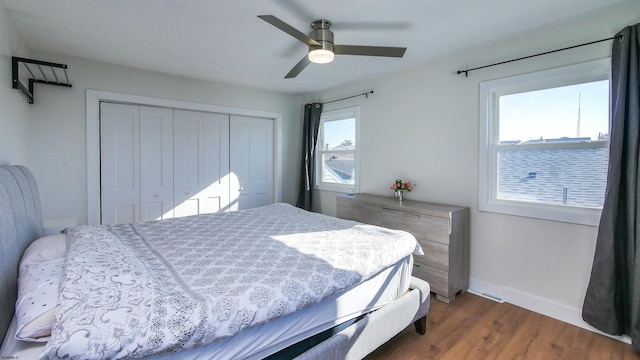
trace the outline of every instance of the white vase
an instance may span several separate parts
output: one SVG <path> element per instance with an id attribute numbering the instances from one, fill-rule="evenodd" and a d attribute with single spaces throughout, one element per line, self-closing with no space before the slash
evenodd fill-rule
<path id="1" fill-rule="evenodd" d="M 404 197 L 404 190 L 397 190 L 395 191 L 396 199 L 399 201 L 403 201 Z"/>

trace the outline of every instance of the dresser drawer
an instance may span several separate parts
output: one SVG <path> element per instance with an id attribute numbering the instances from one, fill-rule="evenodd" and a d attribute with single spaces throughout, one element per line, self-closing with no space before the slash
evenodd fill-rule
<path id="1" fill-rule="evenodd" d="M 413 275 L 428 282 L 430 285 L 431 291 L 444 296 L 447 297 L 449 296 L 449 272 L 426 265 L 414 262 Z"/>
<path id="2" fill-rule="evenodd" d="M 401 229 L 409 232 L 417 238 L 438 242 L 444 244 L 449 244 L 450 227 L 448 218 L 427 215 L 388 209 L 382 209 L 382 226 L 388 227 L 394 229 Z"/>
<path id="3" fill-rule="evenodd" d="M 421 239 L 418 239 L 419 243 L 423 250 L 424 255 L 414 255 L 414 262 L 424 265 L 428 265 L 445 271 L 449 271 L 449 246 L 445 244 L 440 243 Z"/>
<path id="4" fill-rule="evenodd" d="M 346 200 L 339 200 L 337 203 L 337 217 L 344 219 L 357 221 L 374 225 L 380 225 L 380 214 L 381 210 L 380 208 L 364 204 L 356 203 Z"/>

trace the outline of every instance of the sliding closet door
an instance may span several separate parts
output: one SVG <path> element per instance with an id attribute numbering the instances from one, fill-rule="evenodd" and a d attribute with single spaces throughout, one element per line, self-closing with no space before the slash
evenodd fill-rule
<path id="1" fill-rule="evenodd" d="M 266 205 L 273 203 L 273 191 L 274 183 L 273 178 L 274 156 L 274 120 L 231 115 L 230 142 L 230 158 L 231 180 L 230 188 L 231 200 L 231 210 L 241 210 Z"/>
<path id="2" fill-rule="evenodd" d="M 229 210 L 229 115 L 180 110 L 174 110 L 174 213 L 176 217 Z"/>
<path id="3" fill-rule="evenodd" d="M 102 103 L 100 108 L 101 114 L 101 184 L 102 224 L 110 224 L 136 222 L 140 220 L 140 180 L 139 155 L 140 151 L 139 134 L 139 107 L 135 106 L 106 103 Z"/>
<path id="4" fill-rule="evenodd" d="M 165 108 L 140 107 L 140 145 L 141 221 L 165 219 L 173 217 L 173 110 Z"/>
<path id="5" fill-rule="evenodd" d="M 108 103 L 101 103 L 101 184 L 102 224 L 111 224 L 163 219 L 173 217 L 173 110 L 171 109 Z"/>
<path id="6" fill-rule="evenodd" d="M 252 208 L 274 203 L 274 120 L 269 119 L 134 105 L 101 103 L 101 224 L 125 223 Z"/>

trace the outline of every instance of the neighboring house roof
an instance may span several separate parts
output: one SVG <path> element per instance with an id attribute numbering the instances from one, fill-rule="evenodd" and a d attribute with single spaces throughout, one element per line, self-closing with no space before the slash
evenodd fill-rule
<path id="1" fill-rule="evenodd" d="M 341 151 L 346 150 L 351 151 L 355 150 L 355 145 L 351 144 L 352 145 L 339 145 L 331 149 L 332 151 L 334 150 Z"/>
<path id="2" fill-rule="evenodd" d="M 324 162 L 325 174 L 325 181 L 328 181 L 338 183 L 353 183 L 352 178 L 355 166 L 355 162 L 352 156 L 343 155 L 338 158 L 329 160 Z M 326 179 L 329 175 L 333 180 Z M 346 159 L 342 160 L 339 159 L 344 157 L 348 157 Z"/>
<path id="3" fill-rule="evenodd" d="M 331 183 L 346 184 L 347 182 L 326 163 L 324 165 L 323 180 L 324 182 Z"/>
<path id="4" fill-rule="evenodd" d="M 554 143 L 571 141 L 584 142 L 590 141 L 592 139 L 589 137 L 571 138 L 567 137 L 560 137 L 562 138 L 548 139 L 542 138 L 538 139 L 534 139 L 523 141 L 515 141 L 515 143 Z M 502 142 L 500 143 L 504 143 L 506 142 Z"/>
<path id="5" fill-rule="evenodd" d="M 587 149 L 548 149 L 500 150 L 499 155 L 498 197 L 502 199 L 532 201 L 550 204 L 569 205 L 589 207 L 602 207 L 606 186 L 608 159 L 608 148 L 589 148 Z"/>
<path id="6" fill-rule="evenodd" d="M 330 153 L 335 150 L 340 151 L 351 151 L 355 150 L 355 145 L 349 145 L 345 146 L 341 145 L 335 147 L 329 151 L 324 153 L 328 158 L 323 165 L 324 168 L 323 181 L 327 182 L 343 184 L 353 184 L 353 176 L 355 168 L 355 155 L 349 152 L 345 153 L 342 152 Z"/>

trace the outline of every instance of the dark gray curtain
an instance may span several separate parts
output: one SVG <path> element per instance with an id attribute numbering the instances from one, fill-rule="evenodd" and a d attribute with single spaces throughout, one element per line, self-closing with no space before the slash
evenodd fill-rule
<path id="1" fill-rule="evenodd" d="M 625 28 L 617 35 L 623 35 L 622 39 L 614 39 L 612 47 L 611 112 L 610 149 L 607 190 L 600 222 L 591 276 L 582 310 L 583 320 L 600 330 L 613 335 L 627 334 L 631 337 L 634 350 L 640 351 L 640 243 L 636 240 L 640 230 L 640 211 L 639 207 L 640 185 L 640 140 L 639 47 L 639 24 Z"/>
<path id="2" fill-rule="evenodd" d="M 308 210 L 312 210 L 312 194 L 315 172 L 314 158 L 315 152 L 315 145 L 317 140 L 321 114 L 322 112 L 322 103 L 311 103 L 304 106 L 303 144 L 302 150 L 303 150 L 301 163 L 300 174 L 299 192 L 297 200 L 296 206 L 303 209 Z"/>

